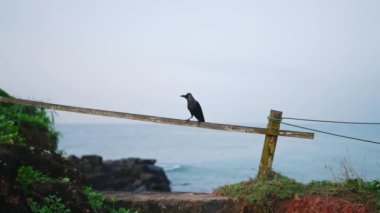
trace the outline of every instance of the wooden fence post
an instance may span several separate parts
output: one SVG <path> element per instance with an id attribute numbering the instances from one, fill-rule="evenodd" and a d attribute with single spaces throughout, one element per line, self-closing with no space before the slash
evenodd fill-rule
<path id="1" fill-rule="evenodd" d="M 270 112 L 267 128 L 264 144 L 261 159 L 258 173 L 257 177 L 269 177 L 272 173 L 272 166 L 276 145 L 278 136 L 280 128 L 280 122 L 272 119 L 276 119 L 281 120 L 282 118 L 282 112 L 278 111 L 272 110 Z"/>

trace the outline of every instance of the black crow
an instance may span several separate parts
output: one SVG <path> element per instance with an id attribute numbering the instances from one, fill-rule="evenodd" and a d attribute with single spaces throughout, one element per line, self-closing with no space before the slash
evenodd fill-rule
<path id="1" fill-rule="evenodd" d="M 199 122 L 205 122 L 205 120 L 203 114 L 202 109 L 198 101 L 195 100 L 191 93 L 187 93 L 186 95 L 182 95 L 180 96 L 186 99 L 187 99 L 187 105 L 189 112 L 190 110 L 191 116 L 189 119 L 186 120 L 190 120 L 194 115 L 196 117 Z"/>

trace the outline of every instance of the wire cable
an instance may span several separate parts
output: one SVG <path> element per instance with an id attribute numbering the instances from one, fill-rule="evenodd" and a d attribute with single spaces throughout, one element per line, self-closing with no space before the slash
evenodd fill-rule
<path id="1" fill-rule="evenodd" d="M 281 124 L 282 124 L 294 127 L 303 129 L 308 130 L 315 132 L 321 133 L 334 136 L 339 137 L 350 139 L 363 142 L 375 144 L 379 144 L 380 146 L 380 142 L 369 140 L 354 137 L 338 134 L 329 132 L 315 129 L 301 126 L 288 123 L 284 122 L 281 122 Z"/>
<path id="2" fill-rule="evenodd" d="M 284 117 L 281 119 L 294 120 L 304 121 L 319 122 L 334 123 L 349 124 L 366 125 L 380 125 L 380 123 L 376 122 L 358 122 L 342 121 L 338 121 L 326 120 L 312 119 L 298 118 L 288 117 Z"/>
<path id="3" fill-rule="evenodd" d="M 320 130 L 315 129 L 301 126 L 284 122 L 280 119 L 269 117 L 268 118 L 268 119 L 273 121 L 276 122 L 286 125 L 294 127 L 311 131 L 315 132 L 329 135 L 339 137 L 350 139 L 363 142 L 375 144 L 379 144 L 380 146 L 380 142 L 364 139 L 348 136 L 334 133 Z"/>

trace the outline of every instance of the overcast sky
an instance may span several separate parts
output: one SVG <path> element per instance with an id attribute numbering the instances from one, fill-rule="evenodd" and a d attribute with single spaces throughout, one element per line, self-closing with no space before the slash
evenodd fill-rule
<path id="1" fill-rule="evenodd" d="M 380 121 L 380 1 L 351 1 L 347 0 L 289 1 L 182 1 L 178 0 L 166 1 L 144 0 L 134 1 L 36 0 L 30 1 L 0 0 L 0 87 L 16 97 L 63 104 L 178 118 L 189 118 L 186 102 L 180 95 L 190 91 L 201 104 L 207 121 L 227 123 L 265 122 L 270 109 L 282 110 L 286 116 L 344 120 Z M 56 122 L 116 122 L 119 120 L 61 112 Z"/>

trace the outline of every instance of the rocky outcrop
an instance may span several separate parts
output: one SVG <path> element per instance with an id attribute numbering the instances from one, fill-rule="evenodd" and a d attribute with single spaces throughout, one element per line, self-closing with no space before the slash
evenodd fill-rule
<path id="1" fill-rule="evenodd" d="M 41 203 L 44 198 L 50 195 L 54 195 L 61 198 L 66 206 L 74 212 L 80 212 L 91 211 L 88 204 L 87 197 L 83 194 L 82 189 L 84 183 L 84 179 L 80 172 L 72 166 L 70 162 L 58 155 L 49 151 L 38 148 L 25 145 L 0 143 L 0 212 L 31 212 L 26 200 L 32 200 L 36 202 Z M 17 172 L 20 166 L 30 166 L 49 177 L 49 180 L 24 185 L 16 182 Z M 60 182 L 60 178 L 65 178 L 69 183 Z"/>
<path id="2" fill-rule="evenodd" d="M 94 189 L 104 191 L 118 191 L 141 192 L 153 191 L 170 192 L 170 183 L 162 168 L 154 165 L 156 160 L 134 158 L 130 158 L 118 160 L 111 160 L 103 161 L 101 156 L 94 155 L 87 155 L 80 158 L 74 156 L 70 156 L 69 159 L 84 175 L 87 181 Z"/>

